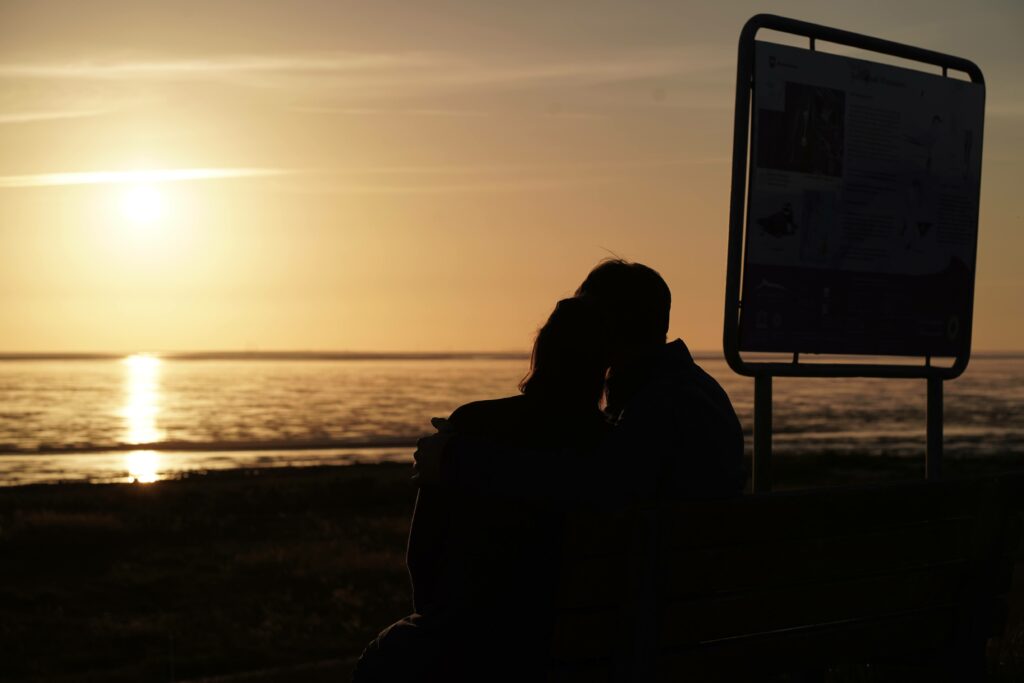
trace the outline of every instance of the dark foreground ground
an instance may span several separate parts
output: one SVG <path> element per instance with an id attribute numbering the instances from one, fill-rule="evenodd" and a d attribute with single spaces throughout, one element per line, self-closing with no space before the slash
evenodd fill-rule
<path id="1" fill-rule="evenodd" d="M 0 680 L 5 681 L 343 681 L 364 644 L 382 627 L 411 610 L 408 582 L 402 559 L 415 492 L 405 465 L 362 466 L 221 472 L 152 484 L 98 485 L 68 484 L 0 488 Z M 917 478 L 921 463 L 896 459 L 843 457 L 780 462 L 775 470 L 781 488 Z M 990 654 L 990 667 L 998 680 L 1024 680 L 1023 590 L 1017 590 L 1014 623 Z M 949 477 L 988 474 L 1021 466 L 1017 461 L 993 459 L 984 462 L 954 461 L 946 465 Z M 834 680 L 871 680 L 862 674 L 833 676 Z"/>

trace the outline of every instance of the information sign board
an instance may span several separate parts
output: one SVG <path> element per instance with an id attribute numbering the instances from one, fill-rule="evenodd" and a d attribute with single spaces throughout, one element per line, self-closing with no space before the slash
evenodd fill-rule
<path id="1" fill-rule="evenodd" d="M 879 355 L 956 356 L 970 324 L 977 236 L 984 88 L 982 84 L 806 49 L 755 41 L 750 172 L 739 340 L 739 350 Z"/>

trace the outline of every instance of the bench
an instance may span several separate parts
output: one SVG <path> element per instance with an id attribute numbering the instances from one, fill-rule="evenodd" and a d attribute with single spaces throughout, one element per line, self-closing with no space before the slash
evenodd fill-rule
<path id="1" fill-rule="evenodd" d="M 1017 474 L 996 479 L 905 484 L 754 495 L 723 501 L 661 503 L 622 509 L 575 509 L 566 519 L 564 555 L 551 646 L 549 681 L 563 683 L 606 681 L 744 681 L 790 672 L 822 679 L 827 666 L 872 662 L 933 667 L 926 680 L 974 681 L 984 678 L 986 640 L 1002 631 L 1020 531 L 1020 506 L 1024 505 L 1024 476 Z"/>

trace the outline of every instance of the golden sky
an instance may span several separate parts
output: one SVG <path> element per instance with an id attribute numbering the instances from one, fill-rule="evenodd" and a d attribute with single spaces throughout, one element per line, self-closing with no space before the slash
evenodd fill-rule
<path id="1" fill-rule="evenodd" d="M 764 10 L 965 56 L 981 65 L 988 83 L 974 345 L 979 350 L 1024 349 L 1024 226 L 1020 184 L 1024 171 L 1024 2 L 602 2 L 341 2 L 12 0 L 0 4 L 0 311 L 0 352 L 240 349 L 377 350 L 523 350 L 557 298 L 570 294 L 592 265 L 610 253 L 651 264 L 665 276 L 674 293 L 672 332 L 697 349 L 720 349 L 736 41 L 745 19 Z"/>

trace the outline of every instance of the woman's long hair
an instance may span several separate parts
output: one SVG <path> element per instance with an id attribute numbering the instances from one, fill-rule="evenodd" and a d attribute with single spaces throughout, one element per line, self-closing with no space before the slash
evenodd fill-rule
<path id="1" fill-rule="evenodd" d="M 609 363 L 603 311 L 594 301 L 580 297 L 560 300 L 547 321 L 539 330 L 532 350 L 530 371 L 518 385 L 524 394 L 556 399 L 596 407 L 603 393 L 605 376 Z"/>

